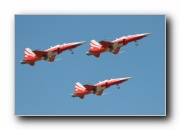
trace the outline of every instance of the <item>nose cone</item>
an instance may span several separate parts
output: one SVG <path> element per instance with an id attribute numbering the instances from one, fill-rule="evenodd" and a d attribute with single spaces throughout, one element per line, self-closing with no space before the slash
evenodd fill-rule
<path id="1" fill-rule="evenodd" d="M 142 34 L 138 34 L 138 36 L 143 37 L 145 37 L 151 34 L 152 33 L 144 33 Z"/>
<path id="2" fill-rule="evenodd" d="M 132 77 L 123 77 L 125 78 L 120 78 L 117 80 L 122 81 L 126 81 L 130 79 L 132 79 Z"/>
<path id="3" fill-rule="evenodd" d="M 87 42 L 85 41 L 80 41 L 82 42 L 77 42 L 77 44 L 83 44 Z"/>
<path id="4" fill-rule="evenodd" d="M 124 78 L 121 79 L 127 80 L 132 79 L 132 77 L 126 77 Z"/>
<path id="5" fill-rule="evenodd" d="M 132 77 L 127 77 L 124 79 L 128 80 L 133 78 Z"/>
<path id="6" fill-rule="evenodd" d="M 78 46 L 83 44 L 87 42 L 86 41 L 83 41 L 79 42 L 74 42 L 70 44 Z"/>
<path id="7" fill-rule="evenodd" d="M 152 33 L 143 33 L 141 34 L 137 34 L 130 36 L 128 40 L 126 41 L 130 42 L 134 41 L 139 40 L 151 34 Z"/>
<path id="8" fill-rule="evenodd" d="M 130 42 L 134 41 L 139 40 L 151 34 L 152 33 L 144 33 L 140 34 L 130 35 L 126 37 L 126 41 L 127 43 Z"/>

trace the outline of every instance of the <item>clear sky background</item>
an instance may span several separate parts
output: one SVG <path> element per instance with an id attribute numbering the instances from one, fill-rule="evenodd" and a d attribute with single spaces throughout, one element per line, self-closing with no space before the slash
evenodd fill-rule
<path id="1" fill-rule="evenodd" d="M 165 94 L 165 15 L 115 15 L 111 16 L 105 15 L 99 15 L 95 16 L 91 15 L 48 15 L 26 15 L 16 15 L 15 18 L 15 114 L 18 115 L 165 115 L 165 101 L 166 103 Z M 51 63 L 44 61 L 37 62 L 33 67 L 27 64 L 23 65 L 19 63 L 24 57 L 24 50 L 27 46 L 32 49 L 40 49 L 45 50 L 54 45 L 79 41 L 86 41 L 86 43 L 72 50 L 76 53 L 71 54 L 70 51 L 66 51 L 57 56 L 56 59 L 61 58 L 61 60 Z M 93 56 L 87 56 L 86 53 L 89 49 L 90 40 L 94 39 L 98 41 L 109 38 L 108 41 L 124 36 L 142 33 L 147 33 L 152 32 L 152 34 L 138 41 L 139 45 L 137 47 L 133 41 L 120 49 L 126 52 L 116 55 L 108 52 L 101 54 L 100 58 L 96 58 Z M 104 91 L 105 95 L 101 96 L 97 96 L 92 94 L 86 96 L 83 100 L 79 98 L 72 98 L 71 95 L 74 91 L 74 86 L 77 81 L 83 84 L 89 83 L 94 84 L 107 79 L 116 78 L 120 78 L 123 77 L 132 77 L 134 78 L 120 85 L 120 90 L 115 85 Z"/>

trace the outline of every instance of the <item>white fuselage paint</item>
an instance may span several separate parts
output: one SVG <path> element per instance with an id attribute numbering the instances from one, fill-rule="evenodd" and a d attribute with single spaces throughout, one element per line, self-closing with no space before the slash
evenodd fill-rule
<path id="1" fill-rule="evenodd" d="M 107 88 L 104 86 L 105 87 L 101 86 L 97 86 L 96 89 L 96 93 L 93 94 L 98 94 L 101 90 L 103 90 Z M 93 91 L 91 92 L 93 93 Z"/>
<path id="2" fill-rule="evenodd" d="M 118 42 L 114 43 L 112 47 L 113 47 L 113 50 L 110 52 L 114 52 L 118 47 L 122 47 L 123 45 L 123 43 L 116 43 Z M 106 52 L 107 50 L 109 53 L 110 49 L 111 48 L 107 48 Z"/>
<path id="3" fill-rule="evenodd" d="M 48 62 L 50 60 L 52 56 L 55 56 L 59 54 L 56 52 L 48 52 L 47 57 L 48 57 L 47 60 Z"/>

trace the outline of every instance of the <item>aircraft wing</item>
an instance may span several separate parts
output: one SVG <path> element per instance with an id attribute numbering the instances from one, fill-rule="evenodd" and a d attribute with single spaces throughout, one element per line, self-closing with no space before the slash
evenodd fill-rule
<path id="1" fill-rule="evenodd" d="M 82 85 L 88 90 L 91 90 L 96 88 L 97 87 L 92 85 L 86 84 Z"/>
<path id="2" fill-rule="evenodd" d="M 47 54 L 47 52 L 36 50 L 34 50 L 33 53 L 37 54 L 35 55 L 41 57 L 42 56 L 46 54 Z"/>
<path id="3" fill-rule="evenodd" d="M 49 57 L 48 61 L 51 62 L 53 62 L 55 59 L 55 55 L 54 55 L 50 57 Z"/>
<path id="4" fill-rule="evenodd" d="M 118 54 L 120 50 L 120 47 L 118 47 L 111 53 L 116 54 Z"/>
<path id="5" fill-rule="evenodd" d="M 104 90 L 100 90 L 97 94 L 98 96 L 102 95 L 103 91 Z"/>
<path id="6" fill-rule="evenodd" d="M 99 42 L 103 47 L 107 47 L 111 45 L 112 45 L 112 43 L 107 41 L 105 41 L 103 40 Z"/>

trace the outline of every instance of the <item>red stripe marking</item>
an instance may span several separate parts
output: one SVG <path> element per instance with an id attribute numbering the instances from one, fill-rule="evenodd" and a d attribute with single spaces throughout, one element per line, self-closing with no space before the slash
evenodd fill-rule
<path id="1" fill-rule="evenodd" d="M 26 52 L 30 55 L 34 55 L 33 56 L 35 55 L 31 53 L 26 50 L 24 51 Z"/>
<path id="2" fill-rule="evenodd" d="M 84 90 L 85 89 L 81 87 L 76 84 L 74 85 L 79 88 L 76 89 Z"/>
<path id="3" fill-rule="evenodd" d="M 100 47 L 100 45 L 98 45 L 92 42 L 89 43 L 91 43 L 91 47 L 92 46 Z"/>

